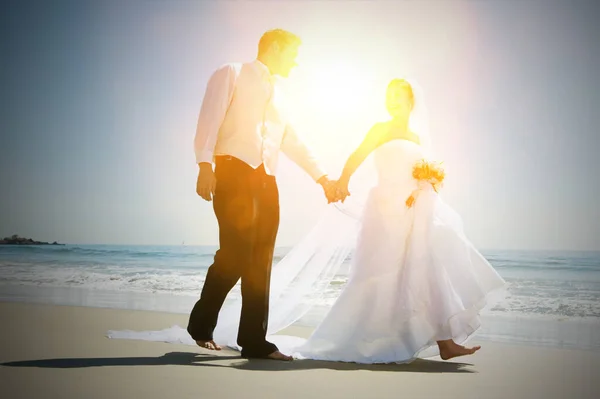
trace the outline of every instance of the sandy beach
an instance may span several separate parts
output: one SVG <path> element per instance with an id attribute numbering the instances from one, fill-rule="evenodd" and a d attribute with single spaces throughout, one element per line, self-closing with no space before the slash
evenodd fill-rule
<path id="1" fill-rule="evenodd" d="M 263 360 L 246 361 L 233 351 L 212 352 L 191 346 L 137 341 L 107 339 L 105 333 L 111 329 L 154 330 L 177 324 L 186 325 L 186 315 L 139 311 L 15 303 L 0 303 L 0 364 L 0 396 L 4 398 L 184 398 L 386 398 L 399 397 L 422 398 L 600 398 L 600 383 L 595 379 L 600 365 L 600 352 L 498 344 L 483 341 L 483 349 L 475 356 L 447 362 L 435 358 L 417 361 L 408 365 L 364 365 L 311 361 L 278 362 Z M 291 328 L 286 334 L 308 334 L 307 329 Z"/>

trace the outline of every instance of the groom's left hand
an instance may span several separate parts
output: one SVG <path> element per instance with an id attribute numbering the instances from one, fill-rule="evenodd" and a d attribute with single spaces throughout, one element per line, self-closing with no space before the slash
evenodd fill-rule
<path id="1" fill-rule="evenodd" d="M 330 180 L 326 175 L 322 177 L 316 182 L 318 183 L 322 186 L 325 195 L 328 201 L 328 203 L 335 202 L 339 200 L 336 195 L 336 185 L 335 181 Z"/>

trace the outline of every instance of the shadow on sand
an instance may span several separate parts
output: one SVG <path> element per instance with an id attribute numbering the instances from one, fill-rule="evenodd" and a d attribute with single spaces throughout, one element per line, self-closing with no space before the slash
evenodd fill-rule
<path id="1" fill-rule="evenodd" d="M 16 361 L 2 363 L 0 366 L 9 367 L 58 368 L 79 368 L 117 366 L 162 366 L 169 365 L 219 367 L 256 371 L 286 371 L 320 369 L 324 369 L 344 371 L 366 370 L 373 371 L 400 372 L 439 373 L 475 373 L 476 371 L 465 368 L 473 364 L 418 359 L 409 364 L 364 364 L 307 360 L 295 360 L 290 362 L 256 359 L 246 360 L 239 356 L 219 355 L 212 355 L 189 352 L 171 352 L 158 357 L 117 357 L 95 358 L 62 358 Z"/>

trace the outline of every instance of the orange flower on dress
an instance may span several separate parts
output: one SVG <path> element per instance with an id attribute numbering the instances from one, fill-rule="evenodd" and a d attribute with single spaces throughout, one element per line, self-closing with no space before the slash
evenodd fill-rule
<path id="1" fill-rule="evenodd" d="M 437 192 L 441 188 L 445 175 L 445 171 L 441 165 L 441 162 L 429 161 L 424 159 L 419 161 L 414 165 L 412 177 L 420 182 L 431 184 L 432 188 Z M 419 189 L 417 189 L 407 198 L 406 203 L 407 207 L 411 208 L 416 199 Z"/>

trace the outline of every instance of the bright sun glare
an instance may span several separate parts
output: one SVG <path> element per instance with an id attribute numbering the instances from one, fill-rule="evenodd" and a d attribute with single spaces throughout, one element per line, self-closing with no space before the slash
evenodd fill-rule
<path id="1" fill-rule="evenodd" d="M 350 149 L 358 144 L 373 124 L 386 118 L 384 103 L 385 84 L 378 81 L 376 71 L 370 71 L 362 65 L 360 59 L 325 60 L 317 54 L 312 54 L 303 60 L 299 60 L 299 66 L 291 75 L 289 83 L 289 111 L 295 126 L 305 135 L 313 148 L 322 154 L 342 151 L 346 156 Z"/>
<path id="2" fill-rule="evenodd" d="M 361 100 L 373 94 L 369 92 L 365 84 L 366 76 L 359 71 L 358 68 L 348 63 L 336 63 L 323 66 L 313 77 L 309 89 L 314 97 L 314 101 L 327 109 L 331 115 L 342 115 L 348 112 L 352 112 L 354 108 L 360 105 Z"/>

